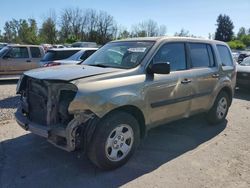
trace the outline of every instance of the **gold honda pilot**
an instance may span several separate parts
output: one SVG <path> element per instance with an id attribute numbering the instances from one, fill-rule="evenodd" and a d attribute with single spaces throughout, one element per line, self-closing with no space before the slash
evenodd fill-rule
<path id="1" fill-rule="evenodd" d="M 56 146 L 68 151 L 83 149 L 91 161 L 102 169 L 114 169 L 124 164 L 131 156 L 148 130 L 157 126 L 179 119 L 188 117 L 195 114 L 205 112 L 208 121 L 213 124 L 218 124 L 225 119 L 233 97 L 236 78 L 235 66 L 229 47 L 224 43 L 219 41 L 176 37 L 158 37 L 154 38 L 143 38 L 114 41 L 105 45 L 81 64 L 42 68 L 25 72 L 18 82 L 17 93 L 21 95 L 20 106 L 15 114 L 18 124 L 25 129 L 43 137 Z"/>

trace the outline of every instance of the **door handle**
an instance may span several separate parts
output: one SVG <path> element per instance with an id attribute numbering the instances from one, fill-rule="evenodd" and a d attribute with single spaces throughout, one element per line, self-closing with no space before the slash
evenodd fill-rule
<path id="1" fill-rule="evenodd" d="M 192 81 L 188 79 L 186 78 L 180 82 L 183 84 L 187 84 L 191 82 Z"/>
<path id="2" fill-rule="evenodd" d="M 219 78 L 220 75 L 216 73 L 211 76 L 214 78 Z"/>
<path id="3" fill-rule="evenodd" d="M 26 60 L 26 62 L 31 62 L 31 60 Z"/>

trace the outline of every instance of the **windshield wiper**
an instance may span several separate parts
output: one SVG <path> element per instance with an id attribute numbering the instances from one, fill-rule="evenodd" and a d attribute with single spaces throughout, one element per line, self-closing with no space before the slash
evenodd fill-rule
<path id="1" fill-rule="evenodd" d="M 92 66 L 102 67 L 105 68 L 110 66 L 103 64 L 87 64 L 85 65 Z"/>

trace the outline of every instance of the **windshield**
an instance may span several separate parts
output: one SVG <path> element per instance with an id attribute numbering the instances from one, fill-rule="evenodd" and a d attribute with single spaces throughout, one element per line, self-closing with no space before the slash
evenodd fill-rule
<path id="1" fill-rule="evenodd" d="M 65 59 L 71 56 L 79 51 L 80 50 L 69 50 L 55 51 L 51 50 L 51 51 L 49 50 L 44 56 L 41 61 L 49 61 L 60 60 Z"/>
<path id="2" fill-rule="evenodd" d="M 240 65 L 246 66 L 250 66 L 250 57 L 248 57 L 244 59 Z"/>
<path id="3" fill-rule="evenodd" d="M 3 47 L 0 51 L 0 57 L 4 56 L 8 51 L 9 49 L 9 47 Z"/>
<path id="4" fill-rule="evenodd" d="M 142 60 L 151 47 L 153 46 L 154 42 L 150 41 L 146 42 L 138 41 L 131 41 L 127 42 L 117 42 L 109 43 L 102 47 L 85 61 L 84 60 L 83 64 L 95 66 L 110 67 L 118 68 L 127 69 L 133 68 L 140 64 Z"/>

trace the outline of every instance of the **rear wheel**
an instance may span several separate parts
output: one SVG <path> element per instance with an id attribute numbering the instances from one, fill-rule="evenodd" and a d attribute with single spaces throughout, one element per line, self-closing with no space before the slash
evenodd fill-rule
<path id="1" fill-rule="evenodd" d="M 215 101 L 213 106 L 210 110 L 207 115 L 208 115 L 207 117 L 208 121 L 212 124 L 216 124 L 221 122 L 224 121 L 226 117 L 228 112 L 229 106 L 230 103 L 228 94 L 226 92 L 222 91 L 223 92 L 220 92 Z"/>
<path id="2" fill-rule="evenodd" d="M 127 160 L 131 157 L 139 143 L 140 134 L 139 133 L 139 127 L 138 123 L 135 118 L 131 115 L 127 113 L 123 112 L 116 112 L 111 114 L 106 117 L 98 124 L 88 151 L 88 156 L 91 161 L 96 165 L 101 168 L 106 170 L 113 169 L 119 167 L 127 162 Z"/>

